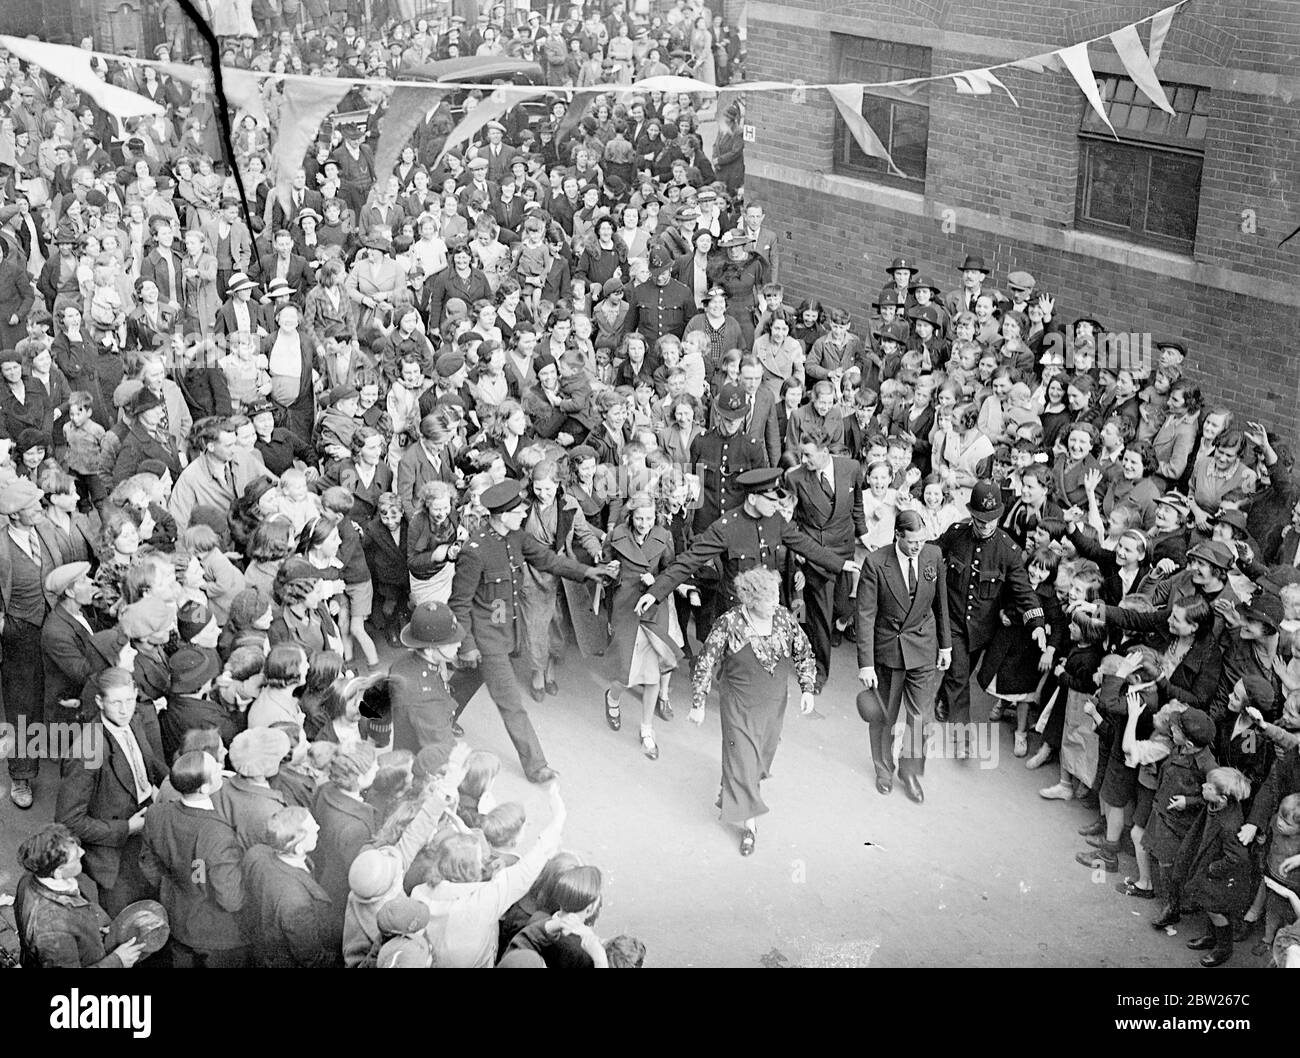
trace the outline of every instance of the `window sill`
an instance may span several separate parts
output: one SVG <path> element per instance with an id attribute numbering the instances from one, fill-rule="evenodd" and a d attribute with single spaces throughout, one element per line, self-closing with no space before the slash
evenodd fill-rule
<path id="1" fill-rule="evenodd" d="M 1195 281 L 1193 274 L 1198 267 L 1191 250 L 1183 252 L 1130 241 L 1090 230 L 1075 228 L 1062 231 L 1063 249 L 1107 262 L 1156 272 L 1189 281 Z"/>

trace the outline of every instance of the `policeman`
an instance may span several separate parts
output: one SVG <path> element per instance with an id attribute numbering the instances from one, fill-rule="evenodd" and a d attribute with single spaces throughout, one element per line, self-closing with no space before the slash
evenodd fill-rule
<path id="1" fill-rule="evenodd" d="M 625 333 L 640 332 L 652 348 L 662 336 L 671 334 L 681 339 L 687 323 L 695 312 L 694 298 L 691 290 L 672 276 L 674 257 L 666 250 L 658 247 L 650 255 L 650 278 L 635 286 L 628 301 L 628 313 L 625 323 Z"/>
<path id="2" fill-rule="evenodd" d="M 714 409 L 714 426 L 692 442 L 690 453 L 694 471 L 700 478 L 700 504 L 695 513 L 693 529 L 697 533 L 703 532 L 722 515 L 738 507 L 744 502 L 746 490 L 739 482 L 747 471 L 768 466 L 767 450 L 762 442 L 745 434 L 741 429 L 748 405 L 743 388 L 736 384 L 727 384 L 722 387 Z"/>
<path id="3" fill-rule="evenodd" d="M 447 688 L 445 667 L 454 660 L 465 635 L 465 629 L 447 604 L 439 602 L 417 606 L 411 619 L 400 631 L 400 641 L 409 651 L 391 665 L 390 672 L 393 697 L 394 749 L 407 749 L 414 754 L 431 745 L 444 748 L 449 753 L 454 746 L 453 718 L 456 711 L 456 702 Z"/>
<path id="4" fill-rule="evenodd" d="M 548 548 L 521 530 L 528 513 L 518 481 L 507 481 L 485 490 L 481 499 L 489 514 L 488 527 L 469 538 L 458 559 L 448 604 L 465 631 L 457 659 L 464 666 L 452 680 L 451 692 L 458 704 L 457 715 L 462 712 L 480 685 L 485 684 L 499 711 L 529 781 L 546 783 L 557 774 L 549 767 L 535 731 L 526 712 L 510 659 L 519 653 L 523 612 L 519 598 L 527 562 L 537 570 L 575 580 L 611 578 L 615 575 L 616 563 L 595 567 L 582 564 Z"/>
<path id="5" fill-rule="evenodd" d="M 948 607 L 952 641 L 952 662 L 943 679 L 942 700 L 936 708 L 937 719 L 969 722 L 970 698 L 970 672 L 1000 624 L 999 610 L 1018 610 L 1041 652 L 1046 650 L 1045 615 L 1029 582 L 1023 554 L 1012 538 L 997 526 L 1004 507 L 998 487 L 983 480 L 974 486 L 968 506 L 972 518 L 951 526 L 937 541 L 947 563 Z"/>
<path id="6" fill-rule="evenodd" d="M 778 548 L 783 544 L 832 577 L 841 571 L 856 572 L 856 564 L 815 541 L 793 523 L 776 512 L 783 495 L 780 485 L 784 472 L 776 467 L 750 470 L 739 476 L 738 483 L 745 491 L 745 500 L 740 508 L 722 516 L 695 538 L 689 549 L 674 560 L 636 604 L 636 613 L 642 614 L 669 596 L 676 587 L 690 579 L 697 570 L 716 559 L 722 562 L 722 575 L 716 613 L 723 613 L 735 604 L 734 580 L 742 571 L 761 565 L 778 572 Z"/>

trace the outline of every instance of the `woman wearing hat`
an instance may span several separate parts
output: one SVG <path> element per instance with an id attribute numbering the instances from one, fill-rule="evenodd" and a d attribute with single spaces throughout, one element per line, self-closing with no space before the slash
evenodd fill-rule
<path id="1" fill-rule="evenodd" d="M 346 270 L 342 260 L 332 258 L 319 265 L 318 283 L 309 289 L 306 296 L 303 313 L 304 324 L 316 335 L 338 337 L 348 342 L 359 334 L 358 308 L 351 291 L 345 284 Z"/>
<path id="2" fill-rule="evenodd" d="M 725 251 L 726 257 L 714 274 L 713 282 L 727 292 L 728 313 L 740 323 L 744 341 L 740 348 L 747 351 L 752 347 L 759 295 L 762 286 L 763 262 L 751 249 L 750 241 L 743 231 L 731 231 L 724 234 L 717 245 Z"/>
<path id="3" fill-rule="evenodd" d="M 343 640 L 337 624 L 325 600 L 342 592 L 342 581 L 336 578 L 324 579 L 321 571 L 304 558 L 291 557 L 284 560 L 276 575 L 272 595 L 277 609 L 268 634 L 272 645 L 288 642 L 296 643 L 310 653 L 326 649 L 342 652 Z"/>
<path id="4" fill-rule="evenodd" d="M 114 487 L 138 471 L 141 462 L 146 459 L 160 460 L 170 471 L 173 481 L 181 474 L 182 465 L 176 443 L 163 426 L 166 408 L 162 398 L 149 388 L 141 387 L 127 407 L 132 422 L 122 441 L 108 479 L 109 488 Z"/>

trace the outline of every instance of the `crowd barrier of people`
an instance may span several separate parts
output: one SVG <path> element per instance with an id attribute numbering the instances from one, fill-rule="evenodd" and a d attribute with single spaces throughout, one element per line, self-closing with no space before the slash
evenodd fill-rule
<path id="1" fill-rule="evenodd" d="M 279 89 L 268 83 L 263 113 L 238 114 L 234 151 L 250 209 L 214 141 L 211 89 L 122 62 L 104 75 L 165 104 L 165 119 L 119 121 L 44 70 L 5 59 L 0 121 L 15 132 L 16 165 L 0 168 L 1 666 L 13 805 L 28 810 L 51 775 L 18 735 L 40 721 L 80 723 L 97 755 L 63 753 L 52 822 L 23 841 L 15 915 L 23 962 L 42 965 L 307 966 L 640 966 L 644 944 L 595 933 L 603 877 L 561 846 L 566 810 L 527 706 L 560 693 L 575 660 L 606 689 L 601 712 L 613 733 L 630 707 L 642 756 L 659 760 L 656 726 L 676 719 L 672 676 L 690 667 L 690 722 L 701 723 L 715 682 L 723 732 L 718 811 L 751 856 L 793 677 L 806 714 L 852 650 L 876 789 L 921 804 L 928 733 L 945 724 L 958 757 L 978 750 L 977 724 L 1011 722 L 1014 758 L 1058 772 L 1041 797 L 1087 808 L 1085 868 L 1123 876 L 1122 900 L 1151 901 L 1157 929 L 1204 910 L 1203 963 L 1218 966 L 1257 928 L 1256 953 L 1295 965 L 1300 894 L 1300 507 L 1290 448 L 1260 422 L 1241 423 L 1197 383 L 1195 354 L 1175 339 L 1119 344 L 1095 316 L 1060 320 L 1055 299 L 1020 269 L 998 277 L 977 251 L 956 262 L 882 261 L 871 309 L 786 298 L 779 241 L 761 203 L 744 193 L 743 103 L 618 89 L 666 63 L 718 84 L 734 69 L 729 33 L 693 1 L 660 12 L 617 4 L 429 19 L 375 5 L 364 40 L 347 5 L 253 5 L 254 29 L 218 21 L 231 65 L 348 76 L 395 74 L 412 63 L 471 54 L 537 60 L 556 93 L 538 108 L 515 107 L 461 149 L 442 148 L 468 98 L 443 101 L 421 121 L 392 173 L 374 171 L 385 100 L 359 79 L 281 193 L 267 181 L 268 148 L 278 134 Z M 459 719 L 485 685 L 529 780 L 550 788 L 550 818 L 535 843 L 516 849 L 527 813 L 492 796 L 501 759 L 465 744 Z M 992 715 L 972 717 L 971 680 L 993 697 Z M 192 45 L 175 20 L 162 59 Z M 564 86 L 607 83 L 610 91 L 568 98 Z M 718 125 L 706 153 L 700 116 Z"/>

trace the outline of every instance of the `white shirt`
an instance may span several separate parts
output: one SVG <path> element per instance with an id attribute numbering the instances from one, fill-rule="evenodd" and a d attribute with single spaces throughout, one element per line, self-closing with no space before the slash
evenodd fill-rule
<path id="1" fill-rule="evenodd" d="M 154 796 L 155 790 L 149 780 L 142 753 L 135 735 L 129 726 L 120 727 L 104 719 L 103 728 L 114 740 L 123 753 L 130 768 L 135 786 L 137 804 L 143 804 Z M 146 703 L 146 708 L 152 708 L 151 704 Z"/>
<path id="2" fill-rule="evenodd" d="M 235 299 L 232 303 L 233 311 L 237 325 L 237 331 L 252 333 L 251 318 L 249 304 Z"/>

